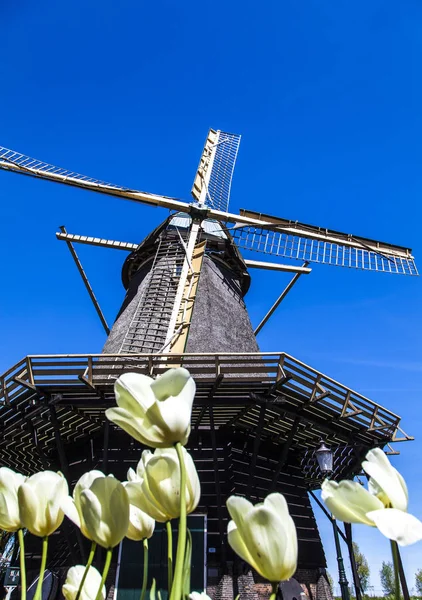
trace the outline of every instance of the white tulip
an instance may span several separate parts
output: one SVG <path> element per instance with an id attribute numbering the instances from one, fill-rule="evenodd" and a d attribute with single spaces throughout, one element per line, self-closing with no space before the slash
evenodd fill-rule
<path id="1" fill-rule="evenodd" d="M 110 475 L 95 478 L 89 487 L 82 490 L 79 496 L 81 515 L 81 523 L 83 522 L 88 538 L 105 548 L 112 548 L 119 544 L 126 535 L 129 524 L 129 500 L 124 486 L 116 479 Z"/>
<path id="2" fill-rule="evenodd" d="M 83 535 L 92 541 L 92 539 L 87 528 L 83 517 L 80 498 L 82 493 L 85 489 L 89 489 L 95 479 L 105 477 L 104 473 L 98 470 L 92 470 L 82 475 L 76 484 L 73 492 L 73 496 L 67 496 L 62 504 L 62 509 L 67 517 L 75 524 L 79 527 Z"/>
<path id="3" fill-rule="evenodd" d="M 52 472 L 47 470 L 36 474 L 28 478 L 20 486 L 18 490 L 18 495 L 20 518 L 23 527 L 27 528 L 32 534 L 41 537 L 45 537 L 51 535 L 62 523 L 64 516 L 61 506 L 68 493 L 68 486 L 65 478 L 59 473 Z"/>
<path id="4" fill-rule="evenodd" d="M 335 518 L 348 523 L 361 523 L 378 528 L 385 536 L 403 546 L 412 544 L 422 539 L 422 522 L 412 515 L 407 513 L 408 501 L 408 493 L 406 484 L 402 476 L 390 463 L 384 452 L 377 448 L 368 452 L 362 466 L 370 478 L 368 486 L 369 490 L 364 489 L 359 483 L 351 481 L 342 481 L 338 483 L 326 480 L 322 484 L 322 499 L 332 513 Z"/>
<path id="5" fill-rule="evenodd" d="M 166 522 L 180 516 L 180 466 L 176 450 L 171 448 L 156 449 L 154 453 L 145 450 L 138 464 L 136 474 L 131 468 L 128 473 L 128 481 L 126 488 L 131 503 L 145 512 L 158 522 Z M 197 507 L 200 497 L 200 485 L 198 475 L 192 458 L 185 448 L 182 448 L 187 475 L 186 480 L 186 504 L 187 514 L 191 513 Z"/>
<path id="6" fill-rule="evenodd" d="M 139 541 L 151 538 L 153 534 L 155 526 L 155 523 L 154 519 L 134 505 L 130 504 L 129 525 L 126 535 L 127 538 L 134 541 Z"/>
<path id="7" fill-rule="evenodd" d="M 272 493 L 265 498 L 264 502 L 253 506 L 249 501 L 242 497 L 232 496 L 227 500 L 227 507 L 232 519 L 228 525 L 228 540 L 230 545 L 237 554 L 248 563 L 262 576 L 274 584 L 292 577 L 297 567 L 298 546 L 296 528 L 290 515 L 285 497 L 278 493 Z"/>
<path id="8" fill-rule="evenodd" d="M 0 467 L 0 529 L 10 532 L 14 532 L 23 527 L 22 526 L 19 513 L 18 492 L 19 487 L 26 479 L 26 477 L 6 467 Z"/>
<path id="9" fill-rule="evenodd" d="M 200 592 L 193 592 L 189 594 L 189 599 L 192 600 L 211 600 L 211 598 L 204 592 L 198 593 Z"/>
<path id="10" fill-rule="evenodd" d="M 147 376 L 135 373 L 125 373 L 116 380 L 114 388 L 118 407 L 106 410 L 107 418 L 119 426 L 135 439 L 140 442 L 153 448 L 163 448 L 171 446 L 177 442 L 186 445 L 189 436 L 191 415 L 196 386 L 188 371 L 183 368 L 175 368 L 167 371 L 155 380 Z"/>
<path id="11" fill-rule="evenodd" d="M 77 565 L 70 568 L 67 573 L 66 580 L 62 588 L 63 597 L 67 600 L 75 600 L 85 571 L 85 566 Z M 95 600 L 101 583 L 101 575 L 94 566 L 90 566 L 79 597 L 80 600 Z M 100 597 L 103 600 L 105 600 L 106 594 L 106 588 L 103 586 Z"/>

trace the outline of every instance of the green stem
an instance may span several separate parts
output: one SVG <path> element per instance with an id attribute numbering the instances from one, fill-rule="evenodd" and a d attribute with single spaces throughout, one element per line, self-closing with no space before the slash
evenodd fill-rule
<path id="1" fill-rule="evenodd" d="M 79 600 L 80 595 L 82 590 L 94 557 L 97 545 L 96 542 L 93 541 L 91 545 L 90 553 L 88 559 L 82 579 L 80 584 L 79 587 L 75 600 Z"/>
<path id="2" fill-rule="evenodd" d="M 397 548 L 397 542 L 390 540 L 392 556 L 393 560 L 394 570 L 395 595 L 396 600 L 400 600 L 400 592 L 399 569 L 399 562 Z"/>
<path id="3" fill-rule="evenodd" d="M 276 600 L 276 598 L 278 587 L 278 582 L 272 582 L 272 591 L 269 600 Z"/>
<path id="4" fill-rule="evenodd" d="M 20 552 L 20 570 L 21 592 L 21 600 L 26 600 L 26 579 L 25 558 L 24 539 L 23 530 L 19 528 L 18 532 L 18 536 Z"/>
<path id="5" fill-rule="evenodd" d="M 42 540 L 42 555 L 41 564 L 38 583 L 34 597 L 34 600 L 40 600 L 42 592 L 43 581 L 46 564 L 48 547 L 48 536 L 44 536 Z"/>
<path id="6" fill-rule="evenodd" d="M 171 522 L 167 520 L 166 524 L 167 538 L 167 546 L 168 568 L 168 593 L 170 594 L 172 588 L 173 576 L 173 548 L 172 533 L 172 529 Z"/>
<path id="7" fill-rule="evenodd" d="M 178 537 L 177 552 L 173 583 L 170 596 L 170 600 L 181 600 L 182 593 L 183 573 L 184 558 L 186 547 L 186 526 L 187 522 L 186 499 L 186 470 L 183 453 L 183 448 L 180 442 L 176 442 L 175 446 L 179 461 L 180 469 L 180 513 Z"/>
<path id="8" fill-rule="evenodd" d="M 110 567 L 113 549 L 114 548 L 108 548 L 107 550 L 104 568 L 103 570 L 101 582 L 95 600 L 100 600 L 102 595 L 102 590 L 106 580 L 108 573 Z"/>
<path id="9" fill-rule="evenodd" d="M 146 592 L 147 585 L 148 567 L 148 540 L 145 538 L 143 541 L 144 559 L 143 576 L 143 580 L 141 593 L 140 600 L 144 600 Z"/>

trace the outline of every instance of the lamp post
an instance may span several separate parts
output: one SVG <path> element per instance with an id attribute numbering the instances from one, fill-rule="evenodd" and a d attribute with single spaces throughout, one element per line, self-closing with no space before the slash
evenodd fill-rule
<path id="1" fill-rule="evenodd" d="M 331 518 L 333 529 L 336 549 L 339 577 L 339 582 L 342 600 L 350 600 L 349 588 L 344 566 L 339 537 L 337 524 L 335 519 L 331 514 Z M 321 440 L 320 445 L 315 451 L 315 453 L 319 468 L 322 474 L 327 477 L 331 475 L 333 471 L 333 454 L 330 448 L 326 446 L 323 440 Z"/>

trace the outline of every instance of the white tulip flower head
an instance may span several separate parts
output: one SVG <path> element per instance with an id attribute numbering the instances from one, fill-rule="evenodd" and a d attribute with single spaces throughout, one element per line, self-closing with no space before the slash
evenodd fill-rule
<path id="1" fill-rule="evenodd" d="M 67 496 L 62 503 L 62 509 L 67 517 L 76 525 L 78 526 L 84 536 L 92 541 L 93 541 L 87 528 L 83 517 L 80 498 L 83 491 L 90 488 L 95 479 L 105 477 L 104 473 L 98 470 L 92 470 L 83 474 L 76 484 L 73 492 L 73 496 Z"/>
<path id="2" fill-rule="evenodd" d="M 155 520 L 142 510 L 130 503 L 129 524 L 126 537 L 134 541 L 141 541 L 152 537 L 155 527 Z M 126 488 L 129 482 L 123 482 L 124 487 Z"/>
<path id="3" fill-rule="evenodd" d="M 75 600 L 85 571 L 85 566 L 77 565 L 70 568 L 67 574 L 65 583 L 62 587 L 62 592 L 65 600 Z M 79 598 L 81 600 L 95 600 L 101 583 L 101 575 L 94 566 L 90 566 L 82 589 Z M 106 589 L 104 585 L 101 591 L 100 599 L 104 600 L 106 596 Z"/>
<path id="4" fill-rule="evenodd" d="M 175 448 L 167 448 L 163 449 L 156 449 L 154 453 L 146 450 L 142 453 L 142 457 L 138 464 L 136 472 L 129 468 L 128 477 L 129 481 L 126 485 L 131 504 L 135 505 L 158 522 L 167 522 L 180 516 L 180 467 L 177 453 Z M 200 495 L 200 484 L 194 461 L 186 449 L 182 448 L 186 470 L 186 506 L 187 514 L 193 512 L 199 503 Z"/>
<path id="5" fill-rule="evenodd" d="M 25 476 L 15 472 L 7 467 L 0 467 L 0 529 L 10 532 L 14 532 L 23 527 L 20 518 L 18 496 L 18 490 L 21 484 L 26 480 Z"/>
<path id="6" fill-rule="evenodd" d="M 167 371 L 155 380 L 145 375 L 134 373 L 125 373 L 116 380 L 114 388 L 118 407 L 106 410 L 106 417 L 120 427 L 138 441 L 152 448 L 166 448 L 179 442 L 184 446 L 187 442 L 190 432 L 191 413 L 196 387 L 194 381 L 187 370 L 183 368 L 176 368 Z"/>
<path id="7" fill-rule="evenodd" d="M 232 496 L 227 500 L 227 507 L 232 519 L 228 525 L 228 540 L 230 545 L 237 554 L 248 563 L 262 576 L 274 584 L 292 577 L 297 567 L 298 546 L 296 529 L 293 520 L 290 515 L 284 496 L 278 493 L 272 493 L 265 498 L 264 502 L 253 506 L 249 501 L 242 497 Z"/>
<path id="8" fill-rule="evenodd" d="M 64 517 L 64 513 L 61 507 L 64 500 L 68 493 L 68 485 L 66 480 L 61 473 L 52 472 L 47 470 L 34 474 L 21 484 L 18 490 L 18 498 L 21 523 L 25 527 L 34 535 L 41 537 L 45 537 L 51 535 L 62 523 Z"/>
<path id="9" fill-rule="evenodd" d="M 123 485 L 112 475 L 95 478 L 89 487 L 84 489 L 80 494 L 80 503 L 82 519 L 87 532 L 90 539 L 105 548 L 112 548 L 119 544 L 126 535 L 129 527 L 129 498 Z"/>
<path id="10" fill-rule="evenodd" d="M 412 544 L 422 539 L 422 522 L 407 512 L 408 502 L 408 492 L 406 484 L 402 476 L 390 463 L 383 451 L 379 447 L 368 452 L 362 466 L 369 477 L 368 491 L 355 481 L 342 481 L 338 483 L 326 480 L 322 484 L 322 499 L 336 519 L 349 523 L 362 523 L 379 529 L 383 535 L 403 546 Z"/>
<path id="11" fill-rule="evenodd" d="M 189 599 L 192 600 L 211 600 L 211 598 L 204 592 L 198 593 L 200 592 L 193 592 L 190 594 L 189 595 Z"/>

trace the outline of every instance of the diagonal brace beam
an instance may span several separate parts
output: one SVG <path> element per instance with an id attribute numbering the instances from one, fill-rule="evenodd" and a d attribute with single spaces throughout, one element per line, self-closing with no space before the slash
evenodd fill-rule
<path id="1" fill-rule="evenodd" d="M 80 274 L 93 304 L 102 324 L 105 331 L 108 336 L 110 332 L 110 329 L 107 323 L 103 313 L 96 298 L 91 286 L 87 277 L 77 254 L 72 243 L 66 239 L 66 243 L 77 267 Z M 66 230 L 64 226 L 60 227 L 62 233 L 67 234 Z"/>
<path id="2" fill-rule="evenodd" d="M 260 332 L 263 327 L 267 322 L 283 300 L 298 280 L 303 273 L 303 271 L 296 273 L 279 296 L 276 301 L 261 321 L 257 327 L 254 331 L 255 336 Z M 309 263 L 305 261 L 302 266 L 303 268 L 307 267 Z"/>

